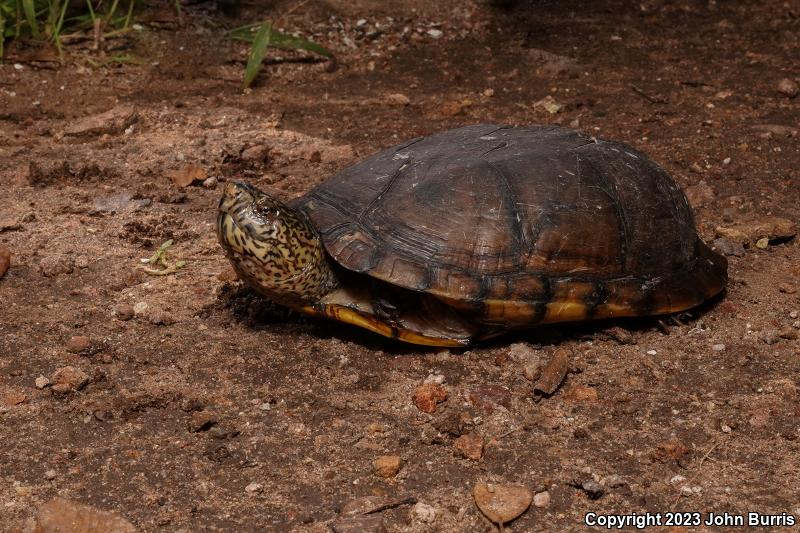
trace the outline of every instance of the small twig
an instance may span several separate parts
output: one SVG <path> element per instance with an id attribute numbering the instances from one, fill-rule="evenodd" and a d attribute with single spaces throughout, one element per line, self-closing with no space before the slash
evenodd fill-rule
<path id="1" fill-rule="evenodd" d="M 377 507 L 363 513 L 365 515 L 373 514 L 381 512 L 386 510 L 395 508 L 399 507 L 403 505 L 412 505 L 417 503 L 417 499 L 413 497 L 408 498 L 395 502 L 388 503 Z"/>
<path id="2" fill-rule="evenodd" d="M 647 100 L 651 103 L 656 104 L 663 104 L 668 103 L 666 99 L 659 97 L 655 97 L 650 95 L 640 88 L 635 85 L 630 85 L 631 89 L 638 94 Z"/>

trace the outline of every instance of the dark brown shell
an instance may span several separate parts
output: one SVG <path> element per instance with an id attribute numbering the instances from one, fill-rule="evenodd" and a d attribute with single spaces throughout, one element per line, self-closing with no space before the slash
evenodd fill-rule
<path id="1" fill-rule="evenodd" d="M 725 288 L 726 260 L 708 249 L 697 235 L 688 201 L 672 178 L 646 156 L 625 144 L 600 140 L 564 128 L 475 125 L 416 139 L 383 151 L 342 171 L 292 204 L 304 211 L 321 234 L 328 253 L 342 266 L 404 288 L 431 293 L 457 307 L 479 310 L 488 324 L 529 323 L 670 312 L 690 307 Z"/>

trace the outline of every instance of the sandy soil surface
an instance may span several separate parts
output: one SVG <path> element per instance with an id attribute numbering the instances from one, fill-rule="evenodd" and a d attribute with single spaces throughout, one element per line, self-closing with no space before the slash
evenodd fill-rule
<path id="1" fill-rule="evenodd" d="M 504 7 L 481 1 L 330 2 L 249 2 L 230 12 L 188 5 L 180 28 L 171 10 L 147 10 L 140 15 L 141 31 L 106 43 L 105 56 L 81 42 L 69 44 L 63 67 L 47 52 L 13 45 L 0 69 L 0 250 L 10 250 L 12 264 L 0 281 L 0 520 L 4 532 L 29 529 L 45 501 L 67 498 L 49 517 L 109 512 L 142 531 L 427 531 L 495 531 L 476 506 L 472 493 L 477 483 L 521 484 L 537 498 L 507 531 L 581 531 L 586 513 L 726 512 L 800 515 L 800 406 L 798 402 L 800 257 L 793 227 L 800 216 L 800 97 L 800 4 L 796 1 L 523 2 Z M 215 207 L 226 179 L 244 178 L 289 200 L 381 147 L 423 134 L 478 122 L 560 124 L 629 143 L 662 164 L 688 192 L 702 237 L 728 255 L 730 279 L 726 295 L 674 320 L 642 319 L 534 330 L 466 350 L 427 349 L 390 343 L 355 329 L 286 313 L 261 300 L 237 281 L 214 236 Z M 252 90 L 240 90 L 247 47 L 224 38 L 224 29 L 265 17 L 315 40 L 334 51 L 335 63 L 296 52 L 274 51 Z M 561 348 L 570 354 L 568 375 L 552 397 L 534 397 L 531 376 Z M 170 238 L 168 260 L 187 263 L 173 275 L 148 276 L 140 262 Z M 447 395 L 431 414 L 420 410 L 411 398 L 424 381 L 440 381 Z M 199 179 L 179 188 L 171 178 L 191 173 Z M 722 530 L 693 524 L 673 531 Z"/>

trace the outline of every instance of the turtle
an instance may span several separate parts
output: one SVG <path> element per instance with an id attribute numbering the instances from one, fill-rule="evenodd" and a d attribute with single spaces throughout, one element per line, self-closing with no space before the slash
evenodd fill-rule
<path id="1" fill-rule="evenodd" d="M 508 332 L 545 324 L 668 314 L 687 310 L 724 291 L 727 280 L 727 261 L 699 238 L 687 198 L 673 178 L 646 155 L 624 143 L 601 139 L 558 126 L 519 126 L 479 124 L 419 137 L 381 151 L 341 171 L 303 195 L 285 203 L 247 183 L 228 180 L 218 207 L 217 237 L 239 277 L 267 299 L 305 314 L 354 325 L 384 336 L 419 345 L 450 347 L 467 346 Z"/>

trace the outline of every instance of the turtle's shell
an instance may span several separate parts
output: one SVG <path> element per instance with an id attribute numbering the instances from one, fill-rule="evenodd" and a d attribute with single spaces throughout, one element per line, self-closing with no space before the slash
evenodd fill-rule
<path id="1" fill-rule="evenodd" d="M 343 267 L 406 289 L 430 293 L 454 307 L 477 312 L 481 322 L 509 326 L 582 319 L 666 313 L 686 309 L 723 290 L 726 282 L 726 260 L 712 251 L 698 238 L 689 204 L 676 182 L 660 167 L 638 151 L 622 143 L 600 140 L 564 128 L 475 125 L 412 140 L 381 152 L 341 172 L 292 203 L 316 226 L 331 257 Z"/>

